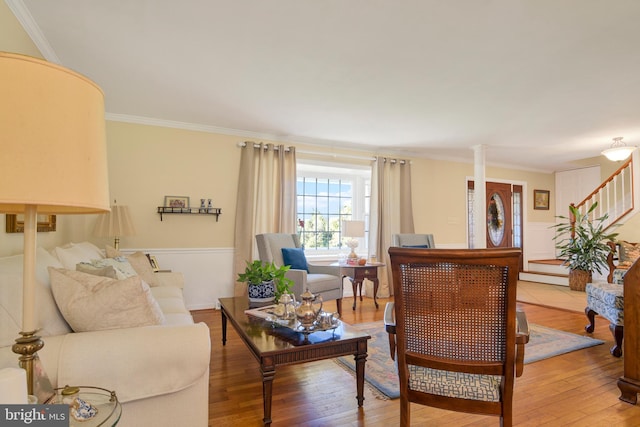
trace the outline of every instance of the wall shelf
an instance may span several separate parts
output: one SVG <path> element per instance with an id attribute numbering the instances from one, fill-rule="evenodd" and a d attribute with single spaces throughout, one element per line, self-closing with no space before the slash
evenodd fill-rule
<path id="1" fill-rule="evenodd" d="M 161 222 L 163 219 L 163 214 L 185 214 L 208 215 L 214 215 L 216 218 L 216 222 L 218 222 L 219 216 L 221 213 L 221 208 L 183 208 L 177 207 L 159 206 L 157 209 L 157 213 L 160 214 Z"/>

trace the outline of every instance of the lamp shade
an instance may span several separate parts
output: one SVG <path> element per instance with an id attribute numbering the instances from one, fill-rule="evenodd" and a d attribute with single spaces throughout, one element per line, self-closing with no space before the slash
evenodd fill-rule
<path id="1" fill-rule="evenodd" d="M 135 231 L 128 206 L 118 205 L 111 206 L 111 212 L 99 216 L 94 229 L 94 235 L 101 237 L 111 237 L 118 238 L 124 236 L 130 236 L 135 235 Z"/>
<path id="2" fill-rule="evenodd" d="M 349 221 L 343 221 L 342 226 L 342 234 L 346 237 L 350 237 L 354 238 L 365 237 L 365 225 L 364 221 L 351 220 Z"/>
<path id="3" fill-rule="evenodd" d="M 43 60 L 22 55 L 0 52 L 0 136 L 2 143 L 2 154 L 0 158 L 0 182 L 4 183 L 0 188 L 0 213 L 23 213 L 28 205 L 37 206 L 37 212 L 45 214 L 97 213 L 109 210 L 108 178 L 104 110 L 104 96 L 100 88 L 90 80 L 70 70 Z"/>

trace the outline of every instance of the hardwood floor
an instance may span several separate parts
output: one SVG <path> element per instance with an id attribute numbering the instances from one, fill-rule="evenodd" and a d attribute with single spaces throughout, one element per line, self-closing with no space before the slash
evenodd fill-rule
<path id="1" fill-rule="evenodd" d="M 606 319 L 597 317 L 594 337 L 604 340 L 605 344 L 525 365 L 523 376 L 517 379 L 514 394 L 514 426 L 640 426 L 640 408 L 620 401 L 616 381 L 622 373 L 622 360 L 609 355 L 612 339 Z M 277 368 L 276 372 L 272 413 L 274 427 L 283 426 L 378 426 L 391 427 L 400 425 L 398 400 L 381 400 L 365 386 L 365 401 L 362 409 L 357 407 L 354 377 L 331 360 Z M 261 376 L 258 364 L 233 329 L 229 326 L 227 346 L 222 347 L 220 312 L 215 310 L 193 311 L 195 322 L 204 322 L 210 326 L 212 343 L 209 396 L 209 426 L 261 426 L 263 417 Z M 411 413 L 413 426 L 496 426 L 500 423 L 496 417 L 457 413 L 412 404 Z M 520 304 L 530 322 L 584 335 L 585 314 L 527 304 Z M 372 299 L 366 298 L 363 303 L 358 302 L 357 311 L 352 311 L 348 298 L 344 303 L 343 321 L 352 324 L 381 320 L 386 300 L 379 298 L 380 308 L 376 310 Z"/>

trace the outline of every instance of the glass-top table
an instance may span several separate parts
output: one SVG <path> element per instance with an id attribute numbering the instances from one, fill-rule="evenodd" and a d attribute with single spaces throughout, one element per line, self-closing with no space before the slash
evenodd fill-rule
<path id="1" fill-rule="evenodd" d="M 117 397 L 115 392 L 103 388 L 87 386 L 78 386 L 79 392 L 77 397 L 91 404 L 98 410 L 94 417 L 84 420 L 78 420 L 69 415 L 70 426 L 96 427 L 98 426 L 111 427 L 117 425 L 120 419 L 122 412 L 122 407 Z M 64 404 L 63 400 L 64 396 L 62 394 L 63 388 L 55 390 L 56 394 L 45 403 L 50 404 Z"/>
<path id="2" fill-rule="evenodd" d="M 342 322 L 334 329 L 306 334 L 265 319 L 248 315 L 244 312 L 249 309 L 248 297 L 220 298 L 222 314 L 222 343 L 226 345 L 227 335 L 227 321 L 231 324 L 259 363 L 263 379 L 263 389 L 264 425 L 271 425 L 271 407 L 273 391 L 273 381 L 277 366 L 303 363 L 349 355 L 354 355 L 356 367 L 356 382 L 358 407 L 362 406 L 364 399 L 364 376 L 367 353 L 367 341 L 371 336 Z"/>

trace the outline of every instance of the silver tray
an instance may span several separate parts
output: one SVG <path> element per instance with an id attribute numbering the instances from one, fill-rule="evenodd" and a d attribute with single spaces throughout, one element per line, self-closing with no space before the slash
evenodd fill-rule
<path id="1" fill-rule="evenodd" d="M 296 319 L 283 319 L 279 317 L 274 315 L 270 315 L 264 319 L 275 325 L 283 326 L 306 335 L 313 333 L 313 332 L 328 331 L 336 329 L 341 323 L 340 319 L 335 319 L 330 326 L 322 326 L 316 321 L 313 325 L 309 326 L 304 326 Z"/>

